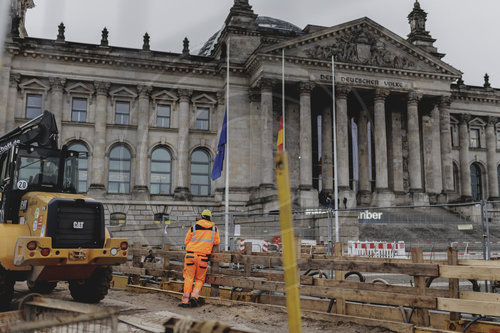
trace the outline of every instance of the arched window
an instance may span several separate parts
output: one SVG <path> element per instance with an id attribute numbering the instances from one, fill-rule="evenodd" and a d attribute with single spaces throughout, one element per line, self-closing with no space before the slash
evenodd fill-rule
<path id="1" fill-rule="evenodd" d="M 456 193 L 460 193 L 460 185 L 459 170 L 457 164 L 453 162 L 453 178 L 454 192 Z"/>
<path id="2" fill-rule="evenodd" d="M 108 190 L 109 193 L 130 193 L 131 156 L 130 151 L 126 146 L 122 145 L 118 145 L 111 149 L 109 156 Z"/>
<path id="3" fill-rule="evenodd" d="M 110 216 L 110 224 L 111 226 L 124 225 L 126 224 L 126 214 L 124 213 L 111 213 Z"/>
<path id="4" fill-rule="evenodd" d="M 482 200 L 482 188 L 481 173 L 481 169 L 479 164 L 478 163 L 474 163 L 470 166 L 471 188 L 472 196 L 473 200 L 477 201 Z"/>
<path id="5" fill-rule="evenodd" d="M 155 149 L 152 153 L 151 158 L 151 173 L 150 188 L 151 194 L 171 194 L 171 155 L 168 149 L 163 147 Z"/>
<path id="6" fill-rule="evenodd" d="M 88 149 L 84 144 L 79 142 L 69 144 L 68 149 L 71 150 L 76 151 L 80 153 L 78 159 L 78 185 L 77 192 L 87 192 L 88 168 Z"/>
<path id="7" fill-rule="evenodd" d="M 206 196 L 210 194 L 210 156 L 205 150 L 201 149 L 196 149 L 193 153 L 191 157 L 190 178 L 190 189 L 192 195 L 202 195 Z"/>

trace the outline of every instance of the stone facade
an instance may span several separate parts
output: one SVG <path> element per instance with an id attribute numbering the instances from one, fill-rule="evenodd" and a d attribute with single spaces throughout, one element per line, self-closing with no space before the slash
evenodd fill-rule
<path id="1" fill-rule="evenodd" d="M 0 91 L 0 132 L 5 132 L 28 120 L 31 113 L 47 109 L 56 114 L 61 144 L 80 144 L 88 153 L 88 169 L 81 171 L 83 191 L 105 203 L 108 218 L 114 213 L 126 213 L 128 224 L 150 223 L 155 214 L 199 211 L 207 207 L 217 211 L 223 211 L 225 174 L 215 181 L 209 179 L 225 109 L 229 101 L 229 186 L 231 210 L 265 212 L 277 208 L 273 160 L 283 97 L 281 84 L 282 52 L 285 60 L 285 143 L 289 154 L 290 178 L 294 209 L 317 208 L 334 189 L 332 111 L 335 104 L 339 200 L 345 207 L 420 204 L 499 198 L 500 128 L 500 90 L 491 88 L 486 77 L 484 87 L 465 86 L 458 70 L 444 62 L 425 26 L 426 15 L 417 0 L 409 16 L 410 32 L 408 40 L 399 36 L 366 17 L 332 27 L 308 26 L 301 30 L 289 23 L 256 15 L 247 0 L 235 0 L 222 29 L 210 39 L 198 55 L 191 54 L 187 38 L 181 54 L 150 50 L 149 35 L 145 35 L 142 50 L 110 46 L 107 30 L 103 30 L 100 46 L 66 41 L 62 23 L 55 41 L 29 37 L 24 28 L 24 14 L 34 3 L 27 1 L 13 0 L 11 29 L 5 46 Z M 226 58 L 229 53 L 230 96 L 226 96 L 227 76 Z M 332 57 L 335 61 L 335 96 L 332 96 Z"/>

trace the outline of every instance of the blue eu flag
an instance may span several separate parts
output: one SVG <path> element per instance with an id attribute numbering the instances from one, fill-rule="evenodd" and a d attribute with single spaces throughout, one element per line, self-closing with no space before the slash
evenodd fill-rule
<path id="1" fill-rule="evenodd" d="M 227 141 L 227 108 L 225 114 L 218 145 L 217 152 L 214 163 L 211 175 L 212 180 L 215 180 L 220 177 L 223 167 L 225 148 Z"/>

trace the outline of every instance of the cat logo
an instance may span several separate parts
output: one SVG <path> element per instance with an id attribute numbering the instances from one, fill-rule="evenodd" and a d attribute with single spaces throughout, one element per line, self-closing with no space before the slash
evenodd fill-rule
<path id="1" fill-rule="evenodd" d="M 84 229 L 84 222 L 82 221 L 74 221 L 73 224 L 73 229 Z"/>

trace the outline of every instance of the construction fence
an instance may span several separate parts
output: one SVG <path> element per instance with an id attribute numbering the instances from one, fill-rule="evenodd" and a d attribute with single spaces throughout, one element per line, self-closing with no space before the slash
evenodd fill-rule
<path id="1" fill-rule="evenodd" d="M 457 246 L 460 258 L 485 259 L 500 257 L 500 202 L 481 201 L 456 204 L 417 206 L 345 208 L 341 209 L 325 208 L 293 212 L 294 235 L 301 239 L 304 251 L 323 249 L 326 255 L 331 250 L 333 242 L 340 241 L 345 244 L 345 254 L 381 257 L 400 257 L 409 255 L 413 247 L 423 247 L 425 259 L 439 259 L 445 256 L 448 245 Z M 230 212 L 227 216 L 223 213 L 213 213 L 213 219 L 219 230 L 221 239 L 220 250 L 240 251 L 244 242 L 252 242 L 254 252 L 280 252 L 281 246 L 279 215 L 274 211 L 267 213 L 242 213 Z M 200 217 L 195 214 L 170 215 L 157 224 L 123 226 L 110 228 L 115 236 L 127 236 L 132 242 L 136 241 L 154 247 L 161 247 L 161 244 L 168 243 L 175 248 L 183 249 L 185 237 L 189 229 Z"/>

